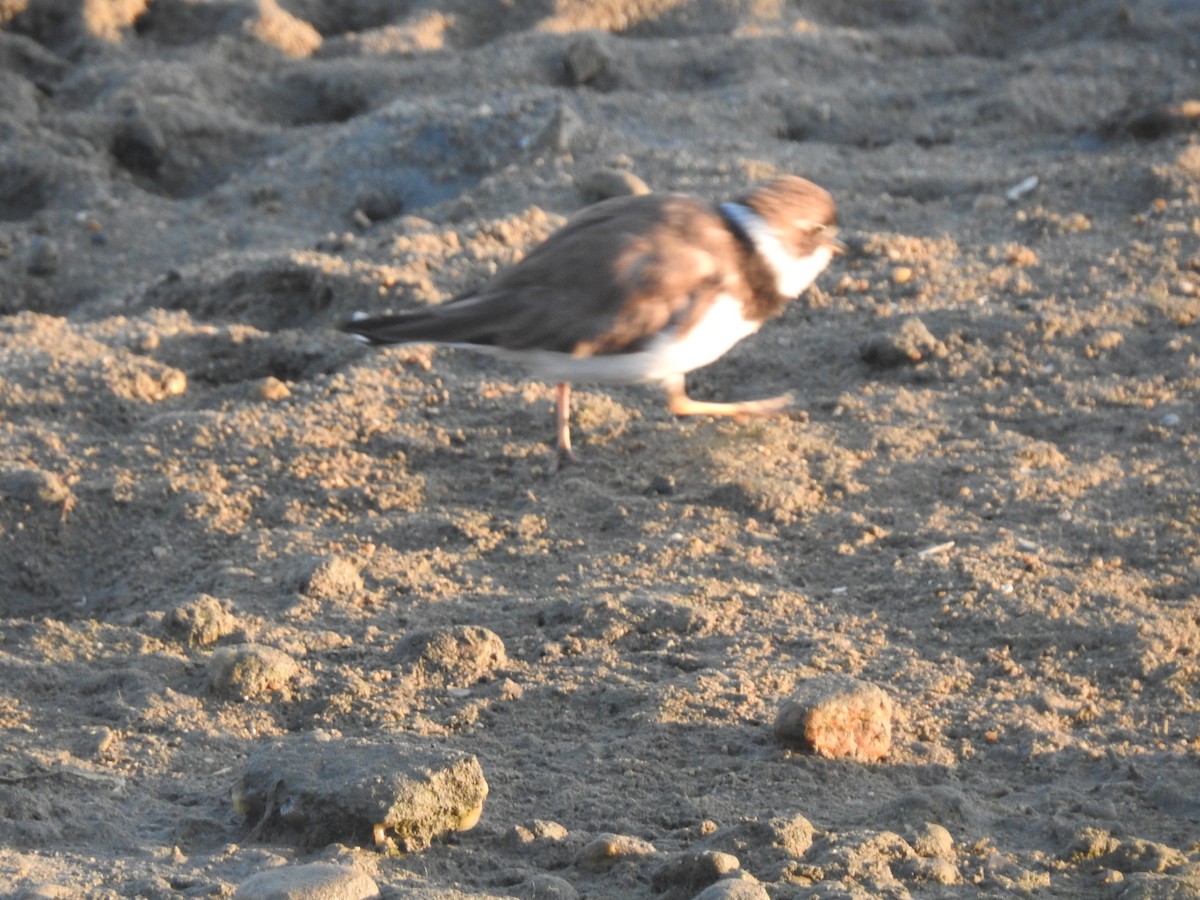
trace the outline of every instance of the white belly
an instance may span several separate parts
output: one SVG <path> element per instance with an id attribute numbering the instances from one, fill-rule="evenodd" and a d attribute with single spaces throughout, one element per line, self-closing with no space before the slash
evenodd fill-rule
<path id="1" fill-rule="evenodd" d="M 499 356 L 512 359 L 537 376 L 548 381 L 619 383 L 658 381 L 693 370 L 715 361 L 738 342 L 758 330 L 760 324 L 743 319 L 741 304 L 730 296 L 720 296 L 707 313 L 686 335 L 679 337 L 675 328 L 654 337 L 642 351 L 581 357 L 548 351 L 497 352 Z"/>

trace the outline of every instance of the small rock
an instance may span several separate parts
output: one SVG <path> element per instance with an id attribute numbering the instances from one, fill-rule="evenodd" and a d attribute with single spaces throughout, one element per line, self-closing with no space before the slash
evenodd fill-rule
<path id="1" fill-rule="evenodd" d="M 1086 860 L 1098 859 L 1114 852 L 1121 842 L 1107 830 L 1093 827 L 1085 827 L 1075 834 L 1066 853 L 1065 858 L 1076 862 Z"/>
<path id="2" fill-rule="evenodd" d="M 673 475 L 655 475 L 650 481 L 646 493 L 650 495 L 670 496 L 674 494 L 676 489 L 676 480 Z"/>
<path id="3" fill-rule="evenodd" d="M 529 826 L 517 825 L 513 826 L 512 834 L 515 844 L 526 844 L 541 840 L 561 841 L 567 838 L 569 833 L 565 827 L 556 822 L 541 820 L 534 820 Z"/>
<path id="4" fill-rule="evenodd" d="M 239 900 L 366 900 L 380 896 L 379 888 L 373 879 L 365 873 L 350 867 L 326 863 L 313 863 L 305 865 L 291 865 L 257 872 L 240 885 L 233 896 Z"/>
<path id="5" fill-rule="evenodd" d="M 682 889 L 689 896 L 739 869 L 740 863 L 737 857 L 725 852 L 708 850 L 699 852 L 680 853 L 672 856 L 652 873 L 651 883 L 654 890 L 661 893 L 673 888 Z"/>
<path id="6" fill-rule="evenodd" d="M 185 373 L 171 366 L 155 372 L 139 370 L 120 385 L 120 393 L 133 399 L 148 403 L 155 403 L 169 398 L 183 395 L 187 389 L 187 378 Z"/>
<path id="7" fill-rule="evenodd" d="M 238 626 L 229 601 L 223 601 L 206 594 L 202 594 L 191 601 L 168 612 L 164 622 L 168 631 L 191 646 L 204 646 L 215 642 L 235 632 Z"/>
<path id="8" fill-rule="evenodd" d="M 221 648 L 214 652 L 208 663 L 207 672 L 209 689 L 214 693 L 227 698 L 244 700 L 266 693 L 282 690 L 292 678 L 299 673 L 300 667 L 294 659 L 280 650 L 267 646 L 247 643 Z"/>
<path id="9" fill-rule="evenodd" d="M 186 373 L 178 369 L 168 368 L 163 374 L 159 381 L 161 392 L 161 397 L 175 397 L 184 395 L 187 390 L 187 380 Z"/>
<path id="10" fill-rule="evenodd" d="M 322 44 L 322 37 L 315 27 L 280 7 L 276 0 L 257 0 L 258 17 L 246 23 L 246 29 L 259 40 L 275 47 L 287 56 L 298 58 L 311 56 Z"/>
<path id="11" fill-rule="evenodd" d="M 576 187 L 587 202 L 592 203 L 620 196 L 641 195 L 650 193 L 651 189 L 641 178 L 631 172 L 614 169 L 600 169 L 590 171 L 576 180 Z"/>
<path id="12" fill-rule="evenodd" d="M 549 871 L 557 871 L 569 865 L 574 861 L 578 847 L 568 840 L 568 830 L 556 822 L 534 820 L 526 825 L 516 824 L 505 836 L 506 842 L 515 849 L 519 849 L 524 860 L 533 868 Z"/>
<path id="13" fill-rule="evenodd" d="M 78 755 L 85 756 L 90 755 L 100 759 L 111 758 L 120 744 L 120 740 L 116 732 L 104 725 L 83 737 L 81 751 Z"/>
<path id="14" fill-rule="evenodd" d="M 651 843 L 634 836 L 604 833 L 587 844 L 580 850 L 577 860 L 580 867 L 593 872 L 605 870 L 620 861 L 654 855 L 657 851 Z"/>
<path id="15" fill-rule="evenodd" d="M 540 873 L 531 876 L 517 887 L 517 896 L 525 900 L 578 900 L 580 894 L 571 883 L 562 878 L 549 874 Z"/>
<path id="16" fill-rule="evenodd" d="M 943 356 L 946 352 L 945 345 L 933 335 L 919 318 L 910 317 L 894 330 L 871 338 L 860 347 L 860 358 L 869 365 L 882 369 L 917 363 L 934 356 Z"/>
<path id="17" fill-rule="evenodd" d="M 363 590 L 364 582 L 357 566 L 349 560 L 341 557 L 335 557 L 319 563 L 307 579 L 304 590 L 307 595 L 316 599 L 327 600 L 348 599 Z"/>
<path id="18" fill-rule="evenodd" d="M 568 77 L 572 84 L 577 86 L 597 82 L 597 86 L 610 86 L 612 65 L 612 56 L 600 35 L 594 32 L 587 32 L 578 37 L 566 50 L 565 65 Z"/>
<path id="19" fill-rule="evenodd" d="M 110 151 L 115 159 L 126 169 L 134 174 L 150 177 L 157 175 L 162 168 L 168 153 L 166 141 L 160 129 L 147 117 L 139 104 L 134 104 L 115 130 L 110 143 Z"/>
<path id="20" fill-rule="evenodd" d="M 910 838 L 909 842 L 917 854 L 922 857 L 944 859 L 951 859 L 955 857 L 953 837 L 946 828 L 938 824 L 926 821 L 921 827 L 916 830 Z"/>
<path id="21" fill-rule="evenodd" d="M 261 381 L 258 389 L 259 397 L 264 400 L 271 401 L 280 401 L 286 399 L 291 396 L 291 391 L 287 384 L 281 380 L 273 376 L 268 376 Z"/>
<path id="22" fill-rule="evenodd" d="M 1084 354 L 1089 358 L 1093 358 L 1110 353 L 1120 348 L 1124 342 L 1124 336 L 1120 331 L 1108 330 L 1100 334 L 1085 347 Z"/>
<path id="23" fill-rule="evenodd" d="M 950 859 L 921 857 L 914 860 L 909 861 L 907 865 L 907 875 L 912 881 L 946 885 L 959 884 L 963 878 L 956 865 Z"/>
<path id="24" fill-rule="evenodd" d="M 36 235 L 30 242 L 26 256 L 25 267 L 28 273 L 36 277 L 48 277 L 57 273 L 61 260 L 61 251 L 57 242 L 50 238 Z"/>
<path id="25" fill-rule="evenodd" d="M 426 687 L 469 687 L 487 678 L 508 663 L 505 646 L 498 635 L 483 626 L 463 626 L 417 632 L 409 636 L 399 647 L 400 656 L 411 666 L 413 677 Z"/>
<path id="26" fill-rule="evenodd" d="M 365 188 L 358 193 L 356 207 L 366 218 L 371 223 L 384 221 L 399 215 L 402 211 L 403 202 L 401 198 L 378 188 Z"/>
<path id="27" fill-rule="evenodd" d="M 694 896 L 693 900 L 770 900 L 770 896 L 762 885 L 744 872 L 741 877 L 727 878 L 717 882 Z"/>
<path id="28" fill-rule="evenodd" d="M 789 819 L 776 818 L 770 819 L 769 826 L 773 832 L 774 839 L 773 843 L 791 856 L 798 859 L 806 853 L 813 843 L 815 832 L 814 827 L 808 819 L 802 815 L 798 814 Z"/>
<path id="29" fill-rule="evenodd" d="M 583 129 L 584 125 L 583 120 L 575 110 L 565 103 L 559 103 L 552 117 L 536 140 L 535 145 L 544 150 L 557 154 L 569 153 L 573 142 Z"/>
<path id="30" fill-rule="evenodd" d="M 252 823 L 251 837 L 296 838 L 305 848 L 346 840 L 376 844 L 395 843 L 402 851 L 413 852 L 427 848 L 434 838 L 447 832 L 468 830 L 478 823 L 489 788 L 477 759 L 472 755 L 440 748 L 429 743 L 397 738 L 337 738 L 311 733 L 275 740 L 251 754 L 233 797 L 234 807 Z"/>
<path id="31" fill-rule="evenodd" d="M 883 758 L 891 750 L 891 740 L 893 704 L 889 696 L 878 686 L 846 676 L 832 675 L 815 678 L 803 684 L 781 706 L 774 725 L 775 737 L 783 744 L 799 747 L 832 758 L 847 758 L 866 762 Z"/>

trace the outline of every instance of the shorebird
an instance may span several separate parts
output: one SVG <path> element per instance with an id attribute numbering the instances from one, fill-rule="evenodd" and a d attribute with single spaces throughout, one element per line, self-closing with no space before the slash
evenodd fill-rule
<path id="1" fill-rule="evenodd" d="M 357 315 L 341 327 L 370 344 L 431 343 L 480 351 L 514 361 L 536 377 L 556 384 L 557 447 L 564 458 L 573 459 L 569 422 L 571 383 L 657 382 L 665 388 L 669 410 L 677 416 L 760 416 L 778 413 L 791 404 L 790 394 L 766 399 L 721 403 L 692 400 L 685 391 L 685 374 L 717 359 L 804 291 L 842 248 L 836 237 L 836 205 L 828 192 L 802 177 L 783 176 L 761 186 L 742 199 L 715 206 L 677 193 L 654 193 L 609 199 L 584 209 L 520 261 L 477 290 L 438 305 L 389 315 Z"/>

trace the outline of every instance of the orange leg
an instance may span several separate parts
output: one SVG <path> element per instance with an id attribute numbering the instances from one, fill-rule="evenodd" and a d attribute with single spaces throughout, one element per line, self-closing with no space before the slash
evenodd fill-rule
<path id="1" fill-rule="evenodd" d="M 559 382 L 556 386 L 556 411 L 557 445 L 561 462 L 573 462 L 577 459 L 572 448 L 569 429 L 570 425 L 570 384 L 566 382 Z"/>
<path id="2" fill-rule="evenodd" d="M 686 395 L 684 377 L 680 374 L 665 382 L 668 409 L 677 416 L 703 415 L 717 417 L 743 417 L 766 416 L 778 414 L 792 405 L 793 399 L 791 393 L 761 400 L 722 403 L 693 400 Z"/>

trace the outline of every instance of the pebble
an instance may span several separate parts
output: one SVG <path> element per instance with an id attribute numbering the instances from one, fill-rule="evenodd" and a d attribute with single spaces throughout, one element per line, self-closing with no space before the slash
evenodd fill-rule
<path id="1" fill-rule="evenodd" d="M 144 370 L 136 371 L 121 384 L 119 391 L 129 397 L 148 403 L 156 403 L 169 398 L 181 396 L 187 392 L 187 375 L 179 369 L 169 367 L 155 373 Z"/>
<path id="2" fill-rule="evenodd" d="M 741 877 L 727 878 L 717 882 L 694 896 L 693 900 L 770 900 L 770 896 L 762 885 L 747 874 Z"/>
<path id="3" fill-rule="evenodd" d="M 772 843 L 779 847 L 791 856 L 798 859 L 803 856 L 811 848 L 815 834 L 815 828 L 805 816 L 797 814 L 789 819 L 775 818 L 770 820 L 769 825 L 772 831 Z"/>
<path id="4" fill-rule="evenodd" d="M 921 857 L 910 862 L 908 866 L 908 875 L 915 881 L 946 885 L 958 884 L 962 881 L 962 877 L 956 865 L 950 859 Z"/>
<path id="5" fill-rule="evenodd" d="M 578 900 L 580 894 L 571 883 L 560 877 L 551 874 L 539 873 L 530 877 L 517 887 L 517 896 L 525 900 Z"/>
<path id="6" fill-rule="evenodd" d="M 581 868 L 591 871 L 602 871 L 621 861 L 654 855 L 658 851 L 650 842 L 633 836 L 608 833 L 603 833 L 582 847 L 576 860 Z"/>
<path id="7" fill-rule="evenodd" d="M 462 625 L 413 633 L 399 647 L 399 655 L 411 668 L 412 676 L 426 687 L 466 688 L 490 677 L 496 672 L 508 664 L 505 645 L 499 636 L 490 630 L 480 626 Z"/>
<path id="8" fill-rule="evenodd" d="M 61 250 L 57 242 L 50 238 L 36 235 L 30 242 L 25 261 L 26 271 L 31 275 L 38 277 L 48 277 L 57 273 L 61 260 Z"/>
<path id="9" fill-rule="evenodd" d="M 739 869 L 741 864 L 736 856 L 726 852 L 707 850 L 672 855 L 652 873 L 651 882 L 654 891 L 661 893 L 673 888 L 683 889 L 689 896 Z"/>
<path id="10" fill-rule="evenodd" d="M 323 39 L 315 27 L 284 9 L 274 0 L 257 0 L 259 14 L 257 18 L 246 23 L 246 29 L 263 43 L 271 45 L 286 55 L 295 58 L 309 57 L 321 46 Z"/>
<path id="11" fill-rule="evenodd" d="M 1093 341 L 1085 347 L 1085 355 L 1089 358 L 1095 358 L 1099 356 L 1119 349 L 1124 344 L 1124 336 L 1120 331 L 1110 330 L 1102 333 Z"/>
<path id="12" fill-rule="evenodd" d="M 537 147 L 558 154 L 565 154 L 569 152 L 576 137 L 582 132 L 584 125 L 583 119 L 573 108 L 562 102 L 556 108 L 552 117 L 535 141 Z"/>
<path id="13" fill-rule="evenodd" d="M 259 383 L 258 392 L 261 399 L 269 401 L 280 401 L 288 398 L 292 395 L 290 389 L 286 383 L 274 376 L 268 376 Z"/>
<path id="14" fill-rule="evenodd" d="M 794 746 L 831 758 L 845 758 L 866 762 L 883 758 L 891 750 L 893 705 L 889 696 L 877 685 L 842 675 L 816 677 L 804 683 L 781 705 L 774 724 L 775 738 L 786 746 Z"/>
<path id="15" fill-rule="evenodd" d="M 346 738 L 308 732 L 272 741 L 252 753 L 233 793 L 234 806 L 252 825 L 251 838 L 295 839 L 304 848 L 351 840 L 363 844 L 393 844 L 407 853 L 422 850 L 441 834 L 472 829 L 480 819 L 489 787 L 474 755 L 442 748 L 430 742 L 389 736 L 374 738 Z"/>
<path id="16" fill-rule="evenodd" d="M 941 859 L 953 859 L 955 855 L 953 838 L 946 828 L 938 824 L 930 822 L 925 822 L 909 837 L 909 843 L 917 854 L 922 857 Z"/>
<path id="17" fill-rule="evenodd" d="M 125 117 L 117 127 L 110 143 L 110 151 L 120 164 L 130 172 L 145 176 L 154 176 L 161 170 L 167 157 L 167 143 L 161 131 L 147 116 L 139 103 L 134 103 Z"/>
<path id="18" fill-rule="evenodd" d="M 206 594 L 201 594 L 192 600 L 169 611 L 165 619 L 165 626 L 172 635 L 182 640 L 189 646 L 203 646 L 211 644 L 237 631 L 238 623 L 231 611 L 231 604 Z"/>
<path id="19" fill-rule="evenodd" d="M 101 727 L 87 735 L 83 742 L 82 749 L 82 755 L 90 755 L 99 759 L 111 758 L 115 751 L 120 745 L 120 740 L 116 732 L 106 726 Z"/>
<path id="20" fill-rule="evenodd" d="M 612 55 L 598 34 L 590 32 L 582 35 L 570 44 L 567 50 L 564 62 L 569 80 L 574 86 L 578 86 L 596 82 L 598 87 L 611 81 L 613 61 Z"/>
<path id="21" fill-rule="evenodd" d="M 258 872 L 241 884 L 233 895 L 236 900 L 363 900 L 380 897 L 380 891 L 375 881 L 365 873 L 350 867 L 325 863 L 312 863 L 307 865 L 284 866 Z"/>
<path id="22" fill-rule="evenodd" d="M 159 380 L 160 390 L 153 399 L 158 399 L 181 396 L 187 392 L 187 376 L 183 371 L 175 368 L 167 368 Z"/>
<path id="23" fill-rule="evenodd" d="M 358 567 L 351 561 L 343 557 L 334 557 L 320 562 L 308 577 L 304 590 L 305 594 L 316 599 L 325 600 L 349 599 L 363 590 L 364 582 Z"/>
<path id="24" fill-rule="evenodd" d="M 513 826 L 511 834 L 514 844 L 527 844 L 542 840 L 559 841 L 565 840 L 569 834 L 568 830 L 557 822 L 541 820 L 534 820 L 527 826 L 518 824 Z"/>
<path id="25" fill-rule="evenodd" d="M 394 218 L 402 212 L 403 201 L 399 197 L 378 188 L 367 187 L 358 192 L 356 207 L 370 224 Z"/>
<path id="26" fill-rule="evenodd" d="M 592 203 L 616 197 L 649 194 L 651 190 L 644 180 L 632 172 L 616 169 L 603 168 L 589 171 L 576 180 L 576 187 L 587 202 Z"/>
<path id="27" fill-rule="evenodd" d="M 289 655 L 273 647 L 250 643 L 245 643 L 221 648 L 215 651 L 209 661 L 207 669 L 208 686 L 212 692 L 227 698 L 245 700 L 270 692 L 281 691 L 300 670 L 299 664 Z"/>
<path id="28" fill-rule="evenodd" d="M 649 495 L 670 496 L 674 494 L 677 486 L 675 477 L 672 475 L 663 475 L 659 474 L 652 477 L 647 488 L 646 493 Z"/>
<path id="29" fill-rule="evenodd" d="M 914 364 L 931 357 L 945 355 L 945 346 L 928 329 L 918 317 L 909 317 L 893 330 L 874 336 L 861 345 L 859 351 L 862 360 L 873 367 L 882 369 Z"/>

